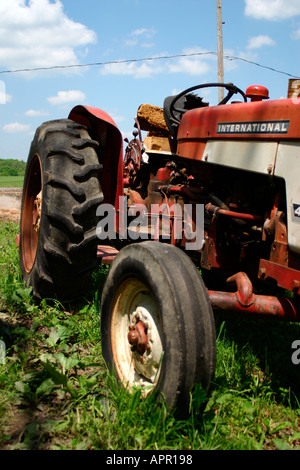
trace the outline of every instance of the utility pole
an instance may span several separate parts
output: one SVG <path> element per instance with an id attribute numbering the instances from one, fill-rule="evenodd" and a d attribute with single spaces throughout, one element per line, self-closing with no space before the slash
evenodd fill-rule
<path id="1" fill-rule="evenodd" d="M 223 47 L 222 18 L 222 0 L 217 0 L 217 35 L 218 57 L 218 82 L 220 83 L 224 83 L 224 77 L 223 56 Z M 219 103 L 224 97 L 224 88 L 219 87 Z"/>

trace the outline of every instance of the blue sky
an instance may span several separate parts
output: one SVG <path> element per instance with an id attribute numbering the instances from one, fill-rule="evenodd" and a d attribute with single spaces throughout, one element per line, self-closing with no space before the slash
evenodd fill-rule
<path id="1" fill-rule="evenodd" d="M 107 65 L 0 74 L 0 158 L 17 158 L 26 161 L 29 149 L 36 127 L 44 121 L 66 117 L 75 104 L 85 104 L 101 108 L 111 115 L 125 137 L 131 135 L 137 109 L 143 102 L 162 106 L 165 97 L 197 84 L 217 81 L 217 33 L 216 0 L 113 0 L 109 2 L 101 0 L 0 0 L 0 72 L 47 67 L 101 63 Z M 269 88 L 271 98 L 275 99 L 287 96 L 289 74 L 300 78 L 300 0 L 222 0 L 223 26 L 223 45 L 225 58 L 224 63 L 224 81 L 233 83 L 244 90 L 251 84 L 260 84 Z M 131 60 L 175 55 L 189 56 L 137 62 Z M 216 93 L 209 90 L 203 95 L 210 104 L 216 104 Z M 249 61 L 284 72 L 280 73 L 249 63 Z M 202 52 L 206 54 L 193 56 L 188 55 Z M 124 60 L 130 61 L 125 63 L 110 63 Z"/>

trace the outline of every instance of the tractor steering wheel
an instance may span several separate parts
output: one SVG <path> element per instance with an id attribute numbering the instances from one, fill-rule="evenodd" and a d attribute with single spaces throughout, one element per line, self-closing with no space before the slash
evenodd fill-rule
<path id="1" fill-rule="evenodd" d="M 231 98 L 236 93 L 240 94 L 243 98 L 244 102 L 248 102 L 244 92 L 231 83 L 209 83 L 207 84 L 197 85 L 193 87 L 187 89 L 175 96 L 171 102 L 169 107 L 170 117 L 173 121 L 179 124 L 182 116 L 188 109 L 184 109 L 175 107 L 175 106 L 179 99 L 191 92 L 202 88 L 215 87 L 221 87 L 225 88 L 228 92 L 224 99 L 217 104 L 222 105 L 227 103 Z M 179 113 L 180 118 L 179 116 L 174 113 Z"/>

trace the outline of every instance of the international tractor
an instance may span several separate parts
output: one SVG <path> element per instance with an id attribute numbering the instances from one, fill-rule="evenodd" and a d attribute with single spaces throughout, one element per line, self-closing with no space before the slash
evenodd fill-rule
<path id="1" fill-rule="evenodd" d="M 297 322 L 300 318 L 300 105 L 298 97 L 271 101 L 267 87 L 250 85 L 245 93 L 233 84 L 210 83 L 192 87 L 175 96 L 166 98 L 162 107 L 146 104 L 140 106 L 134 119 L 133 136 L 124 153 L 122 133 L 108 114 L 96 107 L 74 106 L 67 119 L 45 122 L 37 130 L 29 152 L 23 192 L 19 244 L 21 269 L 26 285 L 31 287 L 34 299 L 53 298 L 69 301 L 82 296 L 90 285 L 92 273 L 100 263 L 110 265 L 101 301 L 101 340 L 104 359 L 119 381 L 130 391 L 136 386 L 141 387 L 144 395 L 155 394 L 163 396 L 168 406 L 183 415 L 188 409 L 191 386 L 198 384 L 208 391 L 214 376 L 216 357 L 214 314 L 215 310 Z M 202 88 L 224 88 L 225 97 L 218 105 L 210 106 L 200 96 Z"/>

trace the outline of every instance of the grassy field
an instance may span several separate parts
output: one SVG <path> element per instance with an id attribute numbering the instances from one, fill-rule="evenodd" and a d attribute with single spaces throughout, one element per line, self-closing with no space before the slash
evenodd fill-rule
<path id="1" fill-rule="evenodd" d="M 57 302 L 43 301 L 39 306 L 33 303 L 29 290 L 23 287 L 18 265 L 18 254 L 14 242 L 18 227 L 14 222 L 0 222 L 0 285 L 1 295 L 0 318 L 0 339 L 6 348 L 5 359 L 0 367 L 0 449 L 41 450 L 157 450 L 253 450 L 300 449 L 300 366 L 292 363 L 292 342 L 300 338 L 300 325 L 216 316 L 218 354 L 216 375 L 208 401 L 200 389 L 193 390 L 190 418 L 185 421 L 176 421 L 163 404 L 154 403 L 151 398 L 142 401 L 138 390 L 130 396 L 119 387 L 106 369 L 102 358 L 99 325 L 101 291 L 107 272 L 104 266 L 95 273 L 91 290 L 82 302 L 72 305 L 62 305 Z"/>
<path id="2" fill-rule="evenodd" d="M 0 188 L 7 188 L 11 187 L 22 188 L 23 186 L 24 176 L 1 176 L 0 174 Z"/>

